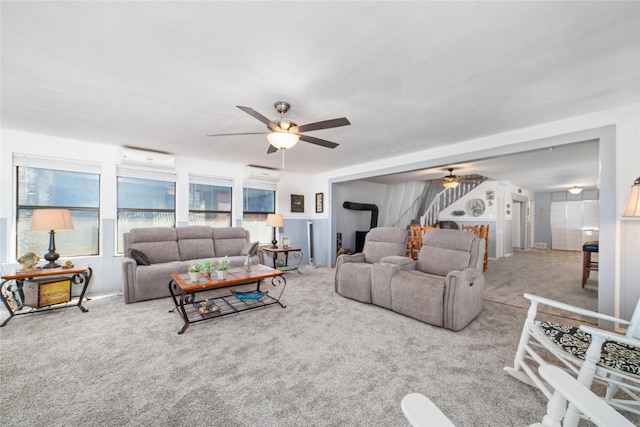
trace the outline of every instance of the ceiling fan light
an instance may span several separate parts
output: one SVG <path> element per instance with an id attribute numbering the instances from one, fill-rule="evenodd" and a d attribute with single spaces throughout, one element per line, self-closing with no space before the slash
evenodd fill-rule
<path id="1" fill-rule="evenodd" d="M 443 182 L 443 186 L 448 189 L 456 188 L 458 186 L 458 182 L 454 180 L 447 180 Z"/>
<path id="2" fill-rule="evenodd" d="M 574 186 L 569 189 L 568 188 L 568 192 L 574 195 L 576 195 L 580 194 L 583 190 L 583 188 L 579 187 L 578 187 L 574 185 Z"/>
<path id="3" fill-rule="evenodd" d="M 279 149 L 289 149 L 295 146 L 299 139 L 299 135 L 292 133 L 281 131 L 279 132 L 273 132 L 267 135 L 267 139 L 271 145 Z"/>

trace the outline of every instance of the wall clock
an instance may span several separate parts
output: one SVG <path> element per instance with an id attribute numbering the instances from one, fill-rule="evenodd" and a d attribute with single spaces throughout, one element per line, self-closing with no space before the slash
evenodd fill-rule
<path id="1" fill-rule="evenodd" d="M 484 202 L 480 199 L 473 199 L 467 202 L 467 213 L 472 216 L 477 217 L 481 216 L 484 212 L 485 210 L 485 206 Z"/>

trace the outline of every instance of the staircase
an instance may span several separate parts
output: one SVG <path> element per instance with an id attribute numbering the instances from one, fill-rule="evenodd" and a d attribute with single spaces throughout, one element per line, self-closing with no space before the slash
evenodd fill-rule
<path id="1" fill-rule="evenodd" d="M 480 184 L 489 179 L 479 175 L 465 177 L 465 182 L 460 182 L 457 187 L 450 189 L 445 189 L 436 195 L 432 202 L 420 217 L 422 225 L 427 225 L 431 226 L 435 225 L 438 219 L 438 214 L 442 211 L 474 189 Z"/>

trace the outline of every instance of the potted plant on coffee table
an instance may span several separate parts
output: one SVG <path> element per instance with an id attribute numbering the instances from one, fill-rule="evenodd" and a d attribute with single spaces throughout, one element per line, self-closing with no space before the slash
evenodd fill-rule
<path id="1" fill-rule="evenodd" d="M 190 263 L 188 267 L 188 272 L 190 280 L 193 284 L 198 282 L 201 269 L 201 265 L 197 263 Z"/>
<path id="2" fill-rule="evenodd" d="M 213 265 L 211 261 L 209 260 L 205 260 L 204 262 L 203 260 L 202 267 L 201 271 L 204 277 L 210 277 L 211 273 L 211 272 L 213 269 Z"/>
<path id="3" fill-rule="evenodd" d="M 227 257 L 227 256 L 224 257 L 219 259 L 216 266 L 216 273 L 218 277 L 218 280 L 222 280 L 226 279 L 228 271 L 229 265 L 229 261 Z"/>

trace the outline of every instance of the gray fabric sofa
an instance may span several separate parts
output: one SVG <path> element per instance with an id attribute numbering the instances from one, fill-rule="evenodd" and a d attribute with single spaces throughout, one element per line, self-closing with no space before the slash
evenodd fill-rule
<path id="1" fill-rule="evenodd" d="M 171 274 L 184 273 L 190 263 L 211 260 L 215 264 L 218 258 L 227 256 L 232 267 L 243 265 L 247 255 L 251 255 L 252 264 L 263 264 L 263 258 L 257 242 L 251 242 L 249 232 L 243 228 L 235 227 L 185 226 L 187 227 L 160 227 L 138 228 L 124 234 L 123 285 L 124 300 L 126 304 L 140 301 L 171 296 L 168 287 Z M 138 262 L 132 258 L 132 254 L 138 258 Z M 143 260 L 139 260 L 141 252 Z M 144 265 L 148 261 L 149 265 Z"/>
<path id="2" fill-rule="evenodd" d="M 436 229 L 426 233 L 417 261 L 404 257 L 385 257 L 372 269 L 372 303 L 386 308 L 429 324 L 457 331 L 461 330 L 479 315 L 483 308 L 485 283 L 483 272 L 484 253 L 485 247 L 484 240 L 469 232 L 449 229 Z"/>
<path id="3" fill-rule="evenodd" d="M 389 241 L 400 240 L 400 233 L 388 231 L 369 237 L 377 229 L 372 229 L 366 238 L 363 254 L 341 255 L 336 263 L 336 293 L 361 302 L 374 304 L 432 325 L 458 331 L 467 326 L 482 310 L 485 285 L 483 266 L 485 245 L 483 240 L 468 231 L 441 229 L 432 230 L 426 233 L 417 261 L 402 255 L 407 248 L 402 244 L 402 252 L 394 254 L 390 253 L 401 249 Z M 398 233 L 394 238 L 393 233 Z"/>

